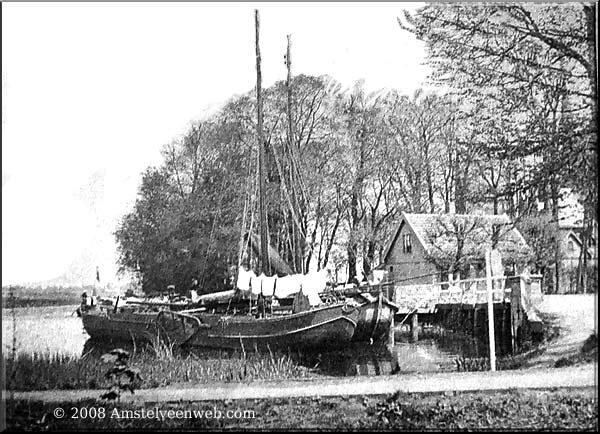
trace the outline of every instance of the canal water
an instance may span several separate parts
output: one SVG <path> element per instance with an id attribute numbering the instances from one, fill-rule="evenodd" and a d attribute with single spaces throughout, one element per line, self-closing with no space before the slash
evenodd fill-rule
<path id="1" fill-rule="evenodd" d="M 344 376 L 366 375 L 370 376 L 401 373 L 452 371 L 456 370 L 455 360 L 460 357 L 484 357 L 485 348 L 476 341 L 451 335 L 431 337 L 425 336 L 416 343 L 410 342 L 408 338 L 397 330 L 397 342 L 392 348 L 382 345 L 363 343 L 353 345 L 342 351 L 322 352 L 306 354 L 292 354 L 300 364 L 312 368 L 325 375 Z M 4 357 L 10 357 L 13 351 L 20 354 L 47 353 L 79 357 L 86 353 L 102 354 L 105 349 L 89 338 L 75 312 L 76 306 L 50 306 L 48 307 L 23 307 L 11 309 L 2 309 L 2 348 Z M 197 355 L 210 358 L 214 352 L 193 349 Z M 224 352 L 219 352 L 217 357 L 222 357 Z"/>

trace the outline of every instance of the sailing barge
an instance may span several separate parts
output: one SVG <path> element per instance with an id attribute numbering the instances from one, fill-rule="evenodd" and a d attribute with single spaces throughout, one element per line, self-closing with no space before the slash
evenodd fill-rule
<path id="1" fill-rule="evenodd" d="M 152 340 L 159 336 L 176 345 L 224 348 L 282 347 L 295 348 L 317 347 L 338 348 L 354 340 L 373 340 L 388 333 L 395 307 L 384 299 L 380 293 L 376 300 L 364 295 L 355 297 L 339 297 L 334 294 L 323 303 L 317 292 L 324 290 L 325 284 L 318 288 L 305 278 L 294 300 L 294 306 L 291 313 L 277 314 L 272 305 L 267 314 L 264 302 L 262 315 L 253 311 L 252 302 L 257 293 L 248 293 L 249 309 L 237 314 L 237 309 L 229 310 L 234 297 L 230 294 L 225 298 L 226 306 L 225 312 L 209 312 L 206 307 L 177 311 L 168 307 L 129 305 L 119 307 L 118 299 L 114 306 L 81 306 L 81 314 L 84 327 L 92 338 Z M 276 255 L 269 246 L 265 202 L 265 145 L 262 135 L 262 109 L 258 11 L 255 10 L 257 78 L 257 122 L 259 213 L 258 226 L 260 230 L 260 238 L 249 231 L 247 241 L 255 245 L 260 261 L 259 269 L 263 277 L 271 274 L 271 262 L 268 258 Z M 288 82 L 290 82 L 289 43 L 288 39 Z M 312 289 L 305 291 L 308 297 L 301 292 L 310 285 Z M 283 270 L 282 275 L 290 274 L 292 270 Z M 273 298 L 273 292 L 266 297 Z"/>
<path id="2" fill-rule="evenodd" d="M 217 313 L 218 303 L 198 308 L 178 311 L 170 309 L 168 305 L 162 306 L 150 303 L 138 303 L 109 306 L 81 306 L 81 314 L 84 328 L 91 337 L 98 340 L 153 341 L 158 338 L 177 346 L 238 349 L 243 348 L 340 348 L 352 341 L 372 342 L 386 337 L 396 308 L 380 294 L 376 297 L 365 293 L 357 296 L 317 306 L 296 313 L 267 314 L 257 318 L 252 312 L 232 314 L 227 312 Z M 215 300 L 220 298 L 214 294 L 206 297 Z"/>
<path id="3" fill-rule="evenodd" d="M 165 309 L 156 312 L 145 310 L 137 306 L 125 306 L 115 309 L 97 306 L 81 310 L 82 319 L 85 330 L 92 338 L 103 340 L 152 341 L 158 337 L 173 345 L 193 347 L 236 349 L 245 348 L 339 348 L 349 343 L 354 336 L 360 314 L 358 307 L 348 303 L 338 303 L 334 305 L 327 305 L 297 313 L 256 318 L 249 315 L 229 315 L 206 313 L 203 308 L 192 311 L 172 311 Z"/>

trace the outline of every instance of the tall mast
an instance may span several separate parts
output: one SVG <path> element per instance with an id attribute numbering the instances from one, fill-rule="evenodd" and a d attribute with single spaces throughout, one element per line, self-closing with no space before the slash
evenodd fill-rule
<path id="1" fill-rule="evenodd" d="M 292 195 L 293 199 L 291 206 L 295 208 L 297 203 L 297 200 L 294 187 L 294 181 L 293 140 L 293 130 L 292 107 L 291 101 L 292 99 L 292 93 L 291 84 L 292 80 L 291 67 L 291 35 L 287 35 L 287 48 L 285 58 L 285 62 L 287 70 L 286 91 L 287 89 L 287 106 L 286 104 L 288 125 L 287 124 L 288 153 L 289 163 L 290 167 L 289 172 Z M 292 231 L 291 236 L 293 265 L 296 272 L 302 272 L 302 262 L 299 258 L 299 242 L 298 231 L 299 229 L 294 222 L 291 227 Z M 295 213 L 295 209 L 291 209 L 290 212 Z"/>
<path id="2" fill-rule="evenodd" d="M 286 83 L 287 93 L 287 107 L 288 129 L 287 133 L 288 137 L 288 150 L 290 169 L 290 180 L 293 200 L 292 205 L 293 209 L 289 211 L 297 215 L 300 209 L 298 201 L 298 196 L 295 185 L 299 184 L 295 157 L 294 130 L 293 126 L 292 99 L 292 77 L 291 66 L 292 62 L 291 55 L 291 35 L 287 35 L 287 49 L 285 58 L 287 70 L 287 79 Z M 294 223 L 292 226 L 292 242 L 294 267 L 297 272 L 304 273 L 304 265 L 301 238 L 303 237 L 302 232 L 302 228 Z"/>
<path id="3" fill-rule="evenodd" d="M 255 38 L 257 83 L 256 87 L 257 99 L 257 139 L 259 150 L 259 205 L 260 223 L 259 221 L 261 243 L 260 250 L 260 271 L 270 276 L 270 264 L 268 254 L 267 222 L 265 202 L 265 153 L 263 137 L 263 116 L 261 80 L 261 59 L 259 43 L 259 12 L 255 9 Z"/>
<path id="4" fill-rule="evenodd" d="M 292 92 L 291 85 L 292 81 L 291 66 L 291 35 L 287 35 L 286 68 L 287 66 L 287 105 L 288 127 L 288 138 L 290 149 L 293 144 L 293 131 L 292 108 Z"/>

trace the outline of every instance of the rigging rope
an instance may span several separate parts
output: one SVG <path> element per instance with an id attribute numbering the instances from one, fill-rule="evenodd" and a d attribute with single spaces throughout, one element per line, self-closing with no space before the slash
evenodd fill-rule
<path id="1" fill-rule="evenodd" d="M 255 208 L 257 203 L 256 198 L 258 194 L 258 181 L 257 183 L 259 168 L 257 163 L 256 165 L 256 173 L 254 177 L 250 177 L 251 168 L 250 164 L 248 168 L 248 179 L 247 186 L 251 184 L 252 186 L 252 193 L 249 194 L 249 197 L 250 221 L 246 237 L 244 238 L 246 216 L 244 216 L 244 222 L 241 228 L 240 239 L 240 244 L 238 262 L 238 270 L 241 265 L 244 250 L 249 251 L 249 255 L 253 253 L 250 247 L 251 243 L 251 236 L 254 225 L 254 216 L 257 211 Z M 248 259 L 248 265 L 251 266 L 251 257 L 249 256 Z M 258 154 L 255 159 L 258 163 Z M 247 209 L 245 207 L 245 213 L 247 213 Z"/>
<path id="2" fill-rule="evenodd" d="M 226 163 L 224 166 L 224 175 L 221 184 L 219 192 L 219 204 L 217 208 L 217 215 L 213 219 L 212 225 L 206 252 L 204 259 L 204 262 L 202 270 L 202 275 L 201 279 L 200 288 L 203 288 L 206 279 L 206 269 L 208 261 L 208 258 L 212 244 L 217 220 L 219 219 L 221 214 L 223 201 L 223 193 L 224 189 L 227 179 L 226 174 L 226 170 L 231 160 L 231 153 L 228 153 L 227 156 Z"/>
<path id="3" fill-rule="evenodd" d="M 288 202 L 292 218 L 296 226 L 300 231 L 303 236 L 306 236 L 303 232 L 301 227 L 300 222 L 295 212 L 294 206 L 292 202 L 292 199 L 288 191 L 281 165 L 278 155 L 276 147 L 277 146 L 271 145 L 271 149 L 273 150 L 273 154 L 275 159 L 277 170 L 281 181 L 282 189 Z"/>
<path id="4" fill-rule="evenodd" d="M 251 182 L 253 178 L 252 179 L 250 175 L 252 171 L 252 165 L 249 163 L 246 178 L 246 183 L 244 203 L 244 207 L 240 229 L 240 235 L 238 255 L 238 270 L 241 265 L 241 263 L 245 246 L 244 245 L 244 233 L 246 228 L 248 208 L 252 206 L 252 201 L 253 193 L 249 190 L 253 190 L 254 184 Z M 252 154 L 252 150 L 250 150 L 250 154 Z M 248 160 L 252 161 L 252 157 Z M 251 211 L 251 216 L 253 215 Z M 250 224 L 252 225 L 252 220 Z"/>

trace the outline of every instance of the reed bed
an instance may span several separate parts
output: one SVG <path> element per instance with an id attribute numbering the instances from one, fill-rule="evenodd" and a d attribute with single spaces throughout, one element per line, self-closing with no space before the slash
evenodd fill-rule
<path id="1" fill-rule="evenodd" d="M 29 354 L 17 354 L 14 359 L 3 354 L 4 364 L 6 368 L 6 390 L 38 390 L 61 389 L 93 388 L 105 386 L 104 373 L 106 368 L 100 361 L 89 358 L 61 354 L 37 353 Z"/>
<path id="2" fill-rule="evenodd" d="M 267 353 L 231 353 L 219 352 L 204 357 L 191 353 L 179 353 L 166 343 L 158 342 L 141 349 L 136 348 L 131 351 L 129 366 L 140 370 L 142 381 L 140 388 L 161 387 L 176 383 L 188 382 L 197 383 L 254 381 L 259 380 L 278 380 L 308 378 L 312 375 L 310 370 L 298 364 L 290 355 Z M 31 354 L 18 354 L 14 358 L 9 355 L 3 355 L 8 390 L 35 390 L 72 389 L 106 389 L 110 383 L 104 376 L 109 366 L 100 361 L 98 355 L 89 353 L 81 357 L 57 354 L 35 353 Z"/>
<path id="3" fill-rule="evenodd" d="M 496 359 L 496 370 L 514 370 L 522 368 L 527 362 L 543 353 L 543 348 L 536 348 L 520 354 L 503 356 Z M 487 357 L 465 357 L 461 356 L 454 359 L 457 372 L 486 371 L 490 369 L 490 359 Z"/>

